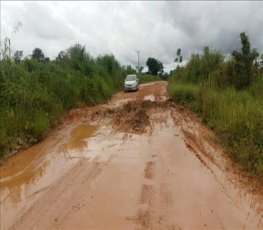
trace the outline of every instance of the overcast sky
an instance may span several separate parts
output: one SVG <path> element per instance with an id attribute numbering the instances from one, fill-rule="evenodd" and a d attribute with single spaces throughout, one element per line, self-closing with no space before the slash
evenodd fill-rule
<path id="1" fill-rule="evenodd" d="M 140 63 L 145 66 L 145 62 L 149 56 L 159 59 L 168 70 L 174 67 L 173 61 L 176 55 L 177 48 L 181 48 L 185 61 L 189 58 L 192 53 L 200 52 L 205 45 L 219 50 L 225 54 L 229 54 L 234 49 L 240 48 L 239 34 L 244 31 L 249 35 L 252 46 L 256 48 L 263 54 L 263 2 L 228 1 L 224 2 L 178 2 L 160 2 L 101 2 L 97 1 L 91 2 L 71 2 L 67 1 L 53 2 L 39 2 L 17 1 L 13 2 L 1 1 L 1 42 L 6 37 L 11 37 L 12 50 L 23 50 L 25 55 L 30 54 L 35 47 L 41 48 L 48 57 L 55 58 L 60 51 L 68 48 L 75 43 L 85 45 L 87 51 L 93 56 L 101 54 L 112 53 L 124 65 L 137 65 L 137 50 L 140 50 Z M 18 33 L 12 33 L 18 22 L 22 23 Z"/>

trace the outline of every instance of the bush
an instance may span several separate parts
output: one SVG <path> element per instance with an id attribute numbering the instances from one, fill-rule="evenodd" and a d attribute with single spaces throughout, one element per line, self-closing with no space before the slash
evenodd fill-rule
<path id="1" fill-rule="evenodd" d="M 158 76 L 149 74 L 140 74 L 138 75 L 139 83 L 143 84 L 144 83 L 155 81 L 159 81 L 162 79 Z"/>
<path id="2" fill-rule="evenodd" d="M 168 88 L 168 92 L 170 96 L 174 101 L 184 103 L 184 102 L 189 103 L 195 102 L 197 98 L 198 88 L 196 85 L 191 84 L 173 83 L 174 84 L 169 84 Z"/>
<path id="3" fill-rule="evenodd" d="M 17 62 L 7 58 L 0 61 L 0 131 L 0 158 L 16 149 L 16 146 L 25 146 L 29 144 L 34 143 L 42 139 L 50 128 L 58 124 L 61 120 L 66 112 L 71 108 L 84 105 L 92 105 L 103 102 L 123 86 L 123 80 L 125 76 L 125 71 L 119 64 L 113 55 L 108 55 L 100 56 L 95 59 L 88 54 L 83 46 L 77 44 L 62 52 L 58 56 L 55 61 L 42 61 L 42 59 L 27 59 Z"/>
<path id="4" fill-rule="evenodd" d="M 176 101 L 185 104 L 198 113 L 207 124 L 214 129 L 225 145 L 230 155 L 245 168 L 263 177 L 263 79 L 263 75 L 261 71 L 261 66 L 254 63 L 255 58 L 259 54 L 254 50 L 250 51 L 250 45 L 246 37 L 242 37 L 243 41 L 243 47 L 242 52 L 233 51 L 233 57 L 228 60 L 223 62 L 223 57 L 217 52 L 211 52 L 205 47 L 203 54 L 192 55 L 191 59 L 186 66 L 173 71 L 173 76 L 169 79 L 168 90 L 169 95 Z M 240 65 L 243 65 L 241 69 Z"/>
<path id="5" fill-rule="evenodd" d="M 170 83 L 168 87 L 168 92 L 172 99 L 183 104 L 188 106 L 199 113 L 203 120 L 217 132 L 226 145 L 231 156 L 243 166 L 256 173 L 263 176 L 263 103 L 262 105 L 263 97 L 259 98 L 254 97 L 250 92 L 244 91 L 237 91 L 232 88 L 220 89 L 216 89 L 203 86 L 182 84 Z"/>

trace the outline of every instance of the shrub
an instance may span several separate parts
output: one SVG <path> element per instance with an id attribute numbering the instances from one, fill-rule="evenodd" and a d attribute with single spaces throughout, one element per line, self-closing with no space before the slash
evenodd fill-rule
<path id="1" fill-rule="evenodd" d="M 261 71 L 261 66 L 255 63 L 255 59 L 258 55 L 256 50 L 250 50 L 250 45 L 247 36 L 242 33 L 241 36 L 242 44 L 242 48 L 241 52 L 234 51 L 232 57 L 224 62 L 221 54 L 205 48 L 203 54 L 197 54 L 192 56 L 189 62 L 185 67 L 179 68 L 173 72 L 173 76 L 169 79 L 168 92 L 171 97 L 176 101 L 187 105 L 199 114 L 206 123 L 214 129 L 225 145 L 231 157 L 241 164 L 244 167 L 250 170 L 258 175 L 263 176 L 263 83 L 263 75 Z"/>
<path id="2" fill-rule="evenodd" d="M 16 146 L 25 145 L 41 140 L 50 128 L 56 125 L 62 119 L 64 114 L 71 108 L 84 105 L 91 105 L 102 102 L 111 97 L 111 95 L 122 87 L 125 74 L 125 70 L 121 67 L 113 55 L 105 55 L 94 59 L 87 53 L 85 47 L 77 44 L 62 52 L 58 56 L 55 61 L 44 61 L 40 58 L 20 60 L 20 62 L 16 62 L 8 58 L 0 61 L 0 130 L 0 157 L 16 149 Z"/>

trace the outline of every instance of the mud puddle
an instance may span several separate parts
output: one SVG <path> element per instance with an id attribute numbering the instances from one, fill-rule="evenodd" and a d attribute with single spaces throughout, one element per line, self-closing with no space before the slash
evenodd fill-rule
<path id="1" fill-rule="evenodd" d="M 70 140 L 62 146 L 64 151 L 68 151 L 73 149 L 82 150 L 86 147 L 87 147 L 87 143 L 85 140 L 85 139 L 90 137 L 94 134 L 98 127 L 84 124 L 81 124 L 71 131 L 71 133 Z"/>
<path id="2" fill-rule="evenodd" d="M 73 128 L 71 132 L 64 130 L 64 132 L 68 132 L 70 134 L 60 133 L 51 136 L 42 142 L 18 153 L 9 158 L 0 168 L 0 183 L 1 193 L 0 197 L 1 213 L 0 212 L 1 223 L 0 227 L 5 229 L 9 222 L 23 210 L 34 203 L 55 181 L 75 164 L 76 160 L 76 152 L 78 158 L 85 154 L 84 150 L 88 148 L 88 143 L 87 139 L 92 137 L 98 131 L 98 126 L 93 126 L 85 124 L 81 124 Z"/>

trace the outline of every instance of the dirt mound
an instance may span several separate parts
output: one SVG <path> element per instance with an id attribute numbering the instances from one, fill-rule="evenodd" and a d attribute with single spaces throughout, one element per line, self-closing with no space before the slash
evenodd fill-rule
<path id="1" fill-rule="evenodd" d="M 152 128 L 150 120 L 150 114 L 158 111 L 159 112 L 167 109 L 173 106 L 173 102 L 169 100 L 163 101 L 138 100 L 137 100 L 131 101 L 121 106 L 114 108 L 106 108 L 98 107 L 89 113 L 86 113 L 86 119 L 90 120 L 90 121 L 99 123 L 107 121 L 111 124 L 113 128 L 119 131 L 130 133 L 136 133 L 140 134 L 151 130 Z"/>
<path id="2" fill-rule="evenodd" d="M 151 130 L 152 128 L 150 120 L 150 115 L 154 113 L 163 111 L 173 107 L 173 103 L 170 99 L 163 101 L 137 100 L 131 101 L 124 104 L 118 107 L 110 108 L 104 107 L 99 105 L 82 109 L 75 109 L 70 112 L 67 118 L 65 123 L 69 124 L 76 120 L 80 120 L 84 122 L 88 122 L 94 124 L 110 123 L 113 128 L 119 131 L 130 133 L 136 133 L 140 134 Z"/>
<path id="3" fill-rule="evenodd" d="M 146 131 L 147 129 L 151 127 L 149 114 L 148 116 L 147 111 L 147 107 L 145 103 L 140 101 L 137 101 L 133 102 L 129 102 L 123 106 L 119 108 L 116 109 L 112 115 L 111 123 L 114 128 L 121 131 L 133 133 L 142 133 Z"/>

